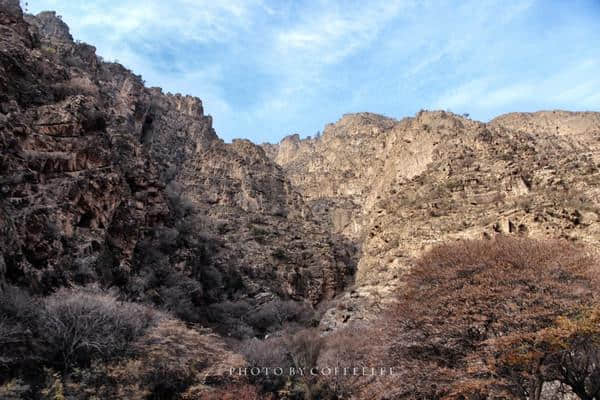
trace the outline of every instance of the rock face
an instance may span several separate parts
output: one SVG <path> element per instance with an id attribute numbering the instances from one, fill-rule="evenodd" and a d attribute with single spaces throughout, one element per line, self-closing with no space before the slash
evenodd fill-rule
<path id="1" fill-rule="evenodd" d="M 48 293 L 61 286 L 94 282 L 126 288 L 134 297 L 164 302 L 165 293 L 158 292 L 146 282 L 159 272 L 148 270 L 148 259 L 153 257 L 158 265 L 177 276 L 175 285 L 185 281 L 195 289 L 180 288 L 197 306 L 226 299 L 287 298 L 314 302 L 334 296 L 352 276 L 351 248 L 319 225 L 280 167 L 270 160 L 261 148 L 245 140 L 227 144 L 217 137 L 199 99 L 187 96 L 165 94 L 158 88 L 145 88 L 142 80 L 119 64 L 102 62 L 91 45 L 74 42 L 66 25 L 52 12 L 24 16 L 17 1 L 1 0 L 0 5 L 0 227 L 0 280 L 28 287 L 34 292 Z"/>
<path id="2" fill-rule="evenodd" d="M 477 238 L 500 234 L 529 235 L 535 237 L 564 237 L 597 245 L 600 241 L 598 185 L 600 181 L 599 167 L 600 113 L 578 113 L 558 111 L 506 114 L 486 124 L 441 111 L 423 112 L 400 121 L 365 113 L 345 116 L 334 125 L 327 125 L 321 138 L 301 140 L 296 136 L 286 137 L 279 145 L 264 145 L 271 158 L 283 167 L 292 182 L 305 197 L 314 214 L 335 232 L 353 241 L 361 248 L 354 296 L 346 295 L 344 302 L 353 303 L 362 297 L 375 304 L 385 302 L 388 293 L 402 284 L 402 276 L 417 255 L 434 243 L 461 238 Z"/>
<path id="3" fill-rule="evenodd" d="M 192 304 L 192 315 L 207 304 L 243 300 L 256 305 L 276 298 L 307 299 L 312 305 L 335 296 L 355 280 L 355 291 L 344 295 L 349 304 L 364 298 L 377 305 L 402 283 L 402 275 L 417 255 L 434 243 L 457 238 L 511 234 L 566 238 L 597 244 L 600 237 L 598 201 L 600 114 L 557 111 L 505 114 L 485 124 L 442 111 L 418 113 L 415 117 L 398 120 L 370 113 L 350 114 L 326 126 L 322 136 L 308 140 L 292 134 L 278 144 L 257 146 L 244 139 L 225 144 L 216 134 L 199 98 L 164 93 L 158 88 L 146 88 L 140 78 L 119 64 L 102 62 L 91 45 L 74 42 L 66 25 L 52 12 L 24 16 L 16 0 L 0 1 L 0 280 L 28 287 L 34 292 L 49 293 L 58 287 L 95 282 L 123 288 L 132 299 L 163 304 Z"/>

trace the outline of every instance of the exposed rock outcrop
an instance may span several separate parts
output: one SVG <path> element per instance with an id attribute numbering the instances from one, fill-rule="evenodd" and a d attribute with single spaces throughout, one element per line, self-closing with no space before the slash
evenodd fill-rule
<path id="1" fill-rule="evenodd" d="M 228 368 L 246 368 L 249 361 L 231 350 L 236 340 L 261 337 L 289 335 L 291 347 L 304 347 L 302 339 L 320 343 L 320 334 L 381 313 L 405 282 L 405 274 L 424 251 L 439 242 L 499 235 L 526 235 L 538 238 L 565 238 L 599 247 L 600 235 L 600 113 L 553 111 L 508 114 L 483 123 L 442 111 L 420 111 L 415 117 L 399 120 L 369 113 L 349 114 L 326 126 L 322 136 L 306 139 L 291 134 L 278 144 L 256 145 L 245 139 L 226 143 L 218 137 L 200 99 L 145 87 L 142 79 L 118 63 L 102 62 L 91 45 L 74 41 L 66 24 L 53 12 L 24 15 L 17 0 L 0 0 L 0 291 L 5 303 L 0 320 L 3 332 L 0 388 L 40 394 L 48 377 L 82 391 L 82 399 L 99 384 L 109 397 L 164 398 L 177 394 L 184 398 L 259 396 L 250 377 L 223 378 Z M 159 307 L 163 317 L 132 345 L 133 351 L 111 360 L 96 354 L 80 369 L 46 355 L 23 356 L 38 346 L 55 349 L 81 340 L 59 325 L 49 325 L 67 338 L 46 343 L 44 325 L 27 326 L 26 319 L 46 321 L 31 311 L 38 300 L 71 292 L 73 298 L 61 305 L 68 326 L 102 311 L 102 301 L 115 305 L 146 303 L 138 313 L 154 314 Z M 90 285 L 103 294 L 94 300 L 75 296 L 80 288 L 57 292 L 60 288 Z M 265 341 L 253 351 L 270 352 L 270 342 Z M 118 323 L 132 316 L 113 312 Z M 296 329 L 315 328 L 293 339 Z M 556 389 L 554 382 L 541 387 L 549 393 Z M 278 349 L 279 357 L 294 358 Z M 165 384 L 153 381 L 160 373 Z M 322 316 L 311 308 L 320 304 Z M 108 380 L 96 382 L 96 373 Z"/>
<path id="2" fill-rule="evenodd" d="M 322 138 L 301 140 L 296 136 L 285 138 L 279 145 L 264 145 L 269 155 L 280 164 L 318 217 L 335 232 L 355 241 L 360 248 L 355 294 L 341 299 L 346 305 L 364 301 L 375 307 L 390 298 L 388 294 L 402 284 L 402 274 L 412 265 L 414 258 L 435 243 L 461 238 L 478 238 L 501 234 L 511 234 L 553 238 L 561 237 L 597 245 L 600 241 L 598 185 L 600 181 L 598 158 L 600 131 L 600 113 L 580 113 L 550 111 L 528 114 L 517 113 L 501 116 L 486 124 L 441 111 L 420 113 L 415 117 L 399 121 L 364 113 L 345 116 L 335 124 L 326 126 Z M 351 305 L 358 317 L 370 315 Z"/>
<path id="3" fill-rule="evenodd" d="M 262 149 L 245 140 L 227 144 L 218 138 L 198 98 L 163 93 L 159 88 L 145 88 L 142 79 L 118 64 L 101 62 L 92 46 L 74 41 L 67 26 L 54 12 L 23 16 L 17 1 L 3 0 L 0 9 L 2 35 L 0 41 L 0 178 L 3 230 L 0 241 L 4 279 L 45 294 L 60 286 L 87 283 L 91 281 L 131 288 L 132 279 L 144 271 L 148 248 L 160 249 L 165 257 L 159 260 L 203 288 L 195 300 L 199 305 L 233 297 L 252 299 L 258 295 L 311 300 L 312 304 L 336 294 L 352 276 L 353 268 L 348 262 L 350 249 L 340 240 L 333 239 L 313 219 L 301 196 L 294 191 L 282 170 L 267 157 Z M 162 301 L 144 285 L 135 295 Z M 216 280 L 208 285 L 199 270 L 211 270 Z M 167 233 L 174 235 L 168 251 L 160 248 Z"/>

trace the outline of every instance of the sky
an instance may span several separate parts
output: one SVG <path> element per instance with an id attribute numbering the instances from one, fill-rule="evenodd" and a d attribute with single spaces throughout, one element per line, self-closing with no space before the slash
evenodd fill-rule
<path id="1" fill-rule="evenodd" d="M 27 10 L 31 13 L 54 9 L 70 27 L 74 38 L 96 46 L 98 54 L 108 61 L 118 61 L 143 78 L 148 86 L 161 86 L 165 92 L 191 94 L 202 99 L 206 113 L 212 115 L 215 129 L 223 140 L 247 138 L 257 143 L 278 141 L 288 134 L 313 135 L 346 113 L 367 111 L 398 118 L 413 115 L 421 109 L 445 109 L 484 121 L 506 112 L 557 109 L 600 111 L 600 0 L 329 0 L 167 0 L 28 0 Z"/>

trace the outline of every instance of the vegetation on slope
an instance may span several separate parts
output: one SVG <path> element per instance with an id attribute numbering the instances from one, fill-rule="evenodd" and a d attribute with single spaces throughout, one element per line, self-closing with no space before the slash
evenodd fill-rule
<path id="1" fill-rule="evenodd" d="M 398 294 L 398 304 L 378 322 L 379 332 L 384 332 L 377 345 L 384 348 L 383 353 L 376 345 L 367 351 L 367 355 L 377 350 L 398 373 L 394 380 L 384 382 L 387 393 L 369 393 L 370 397 L 408 399 L 416 398 L 441 399 L 469 399 L 502 398 L 540 399 L 545 387 L 563 388 L 585 399 L 597 398 L 600 384 L 600 367 L 597 362 L 600 351 L 600 334 L 598 292 L 598 262 L 586 249 L 566 241 L 542 241 L 525 238 L 500 236 L 492 240 L 461 241 L 437 246 L 423 255 L 407 278 L 405 290 Z M 369 390 L 379 387 L 373 384 Z"/>

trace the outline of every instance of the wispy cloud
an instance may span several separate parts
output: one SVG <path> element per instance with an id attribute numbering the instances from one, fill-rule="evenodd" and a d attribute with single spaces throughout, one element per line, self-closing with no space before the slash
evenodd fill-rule
<path id="1" fill-rule="evenodd" d="M 579 61 L 565 65 L 560 71 L 547 76 L 539 75 L 515 80 L 510 76 L 488 77 L 471 81 L 446 91 L 433 104 L 433 108 L 448 109 L 459 112 L 468 112 L 483 116 L 482 119 L 489 119 L 500 113 L 510 111 L 531 111 L 539 109 L 553 109 L 558 108 L 596 110 L 600 110 L 600 102 L 598 102 L 598 93 L 600 93 L 600 78 L 594 72 L 600 70 L 600 57 L 596 59 Z"/>
<path id="2" fill-rule="evenodd" d="M 290 28 L 285 28 L 275 34 L 276 54 L 291 57 L 297 60 L 307 60 L 312 64 L 329 64 L 337 62 L 350 54 L 371 43 L 385 26 L 391 20 L 403 9 L 407 7 L 413 1 L 377 1 L 357 3 L 355 7 L 348 7 L 343 4 L 331 2 L 322 2 L 320 7 L 308 10 L 299 16 L 299 21 Z"/>
<path id="3" fill-rule="evenodd" d="M 74 2 L 68 7 L 64 8 L 65 16 L 73 16 L 72 26 L 76 30 L 82 30 L 99 28 L 111 33 L 110 38 L 120 38 L 124 35 L 151 35 L 145 37 L 148 41 L 168 39 L 189 40 L 202 43 L 213 42 L 227 42 L 233 39 L 236 33 L 250 28 L 253 19 L 252 15 L 261 2 L 251 0 L 235 3 L 224 1 L 202 2 L 201 6 L 196 2 L 188 0 L 175 0 L 169 1 L 151 0 L 145 1 L 143 5 L 136 1 L 130 0 L 123 1 L 83 2 Z M 167 36 L 160 36 L 156 34 L 170 34 Z"/>

